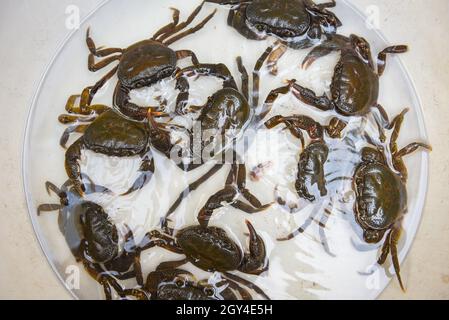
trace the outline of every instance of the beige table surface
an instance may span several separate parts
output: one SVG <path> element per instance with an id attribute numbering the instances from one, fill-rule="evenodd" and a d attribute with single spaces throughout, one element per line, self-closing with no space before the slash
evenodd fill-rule
<path id="1" fill-rule="evenodd" d="M 65 9 L 70 3 L 79 6 L 83 17 L 99 4 L 101 0 L 1 0 L 0 23 L 0 199 L 0 299 L 70 299 L 70 295 L 58 281 L 47 262 L 37 242 L 29 220 L 22 189 L 20 161 L 24 127 L 31 99 L 38 81 L 58 46 L 69 32 L 65 27 Z M 363 12 L 368 5 L 376 4 L 381 10 L 381 28 L 392 43 L 408 43 L 412 50 L 402 58 L 417 86 L 418 91 L 424 103 L 424 112 L 430 138 L 434 151 L 431 156 L 430 190 L 422 223 L 415 242 L 403 268 L 408 290 L 406 294 L 402 293 L 394 280 L 382 295 L 381 299 L 449 299 L 449 106 L 449 39 L 447 35 L 449 28 L 449 0 L 352 0 Z"/>

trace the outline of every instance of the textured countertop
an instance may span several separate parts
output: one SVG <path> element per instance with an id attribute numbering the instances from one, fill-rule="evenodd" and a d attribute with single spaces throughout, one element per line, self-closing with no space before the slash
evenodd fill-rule
<path id="1" fill-rule="evenodd" d="M 75 4 L 80 10 L 81 16 L 85 16 L 103 1 L 97 0 L 3 0 L 0 15 L 0 42 L 2 46 L 0 53 L 0 111 L 0 261 L 0 299 L 71 299 L 70 295 L 55 276 L 40 249 L 30 223 L 23 194 L 21 176 L 21 152 L 24 128 L 30 103 L 38 82 L 53 54 L 69 31 L 66 27 L 66 7 Z M 449 2 L 445 0 L 350 0 L 364 12 L 369 5 L 375 4 L 380 9 L 380 27 L 391 43 L 405 43 L 410 45 L 411 51 L 401 57 L 409 71 L 423 102 L 425 119 L 431 143 L 435 149 L 431 155 L 430 187 L 422 223 L 411 251 L 403 267 L 403 273 L 408 289 L 405 295 L 394 280 L 380 297 L 384 299 L 449 299 L 449 199 L 448 194 L 449 172 L 449 92 L 449 67 L 447 33 L 449 26 Z"/>

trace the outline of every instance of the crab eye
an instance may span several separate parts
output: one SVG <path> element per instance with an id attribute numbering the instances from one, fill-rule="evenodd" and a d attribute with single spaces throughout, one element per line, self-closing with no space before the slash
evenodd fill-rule
<path id="1" fill-rule="evenodd" d="M 179 278 L 175 280 L 175 285 L 180 288 L 183 287 L 184 287 L 185 283 L 185 281 L 183 279 Z"/>
<path id="2" fill-rule="evenodd" d="M 204 292 L 207 296 L 212 297 L 210 296 L 214 296 L 215 292 L 215 290 L 211 287 L 209 286 L 204 288 Z"/>
<path id="3" fill-rule="evenodd" d="M 261 24 L 258 24 L 255 26 L 256 28 L 259 32 L 263 32 L 267 30 L 265 29 L 267 29 L 265 25 Z"/>
<path id="4" fill-rule="evenodd" d="M 294 37 L 295 35 L 295 33 L 294 32 L 290 30 L 286 30 L 285 32 L 285 36 L 288 37 Z"/>

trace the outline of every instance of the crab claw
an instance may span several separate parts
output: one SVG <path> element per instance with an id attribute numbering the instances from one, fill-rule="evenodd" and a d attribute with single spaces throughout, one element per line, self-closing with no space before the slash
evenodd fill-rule
<path id="1" fill-rule="evenodd" d="M 264 272 L 268 269 L 268 265 L 264 268 L 266 260 L 266 252 L 265 245 L 262 238 L 259 236 L 250 221 L 246 220 L 245 222 L 248 228 L 249 232 L 249 252 L 245 253 L 243 258 L 243 262 L 239 270 L 240 271 L 245 273 L 258 275 Z"/>
<path id="2" fill-rule="evenodd" d="M 207 228 L 212 214 L 211 210 L 205 209 L 207 208 L 202 208 L 199 213 L 197 218 L 199 222 L 199 223 L 202 227 Z"/>
<path id="3" fill-rule="evenodd" d="M 291 86 L 295 84 L 297 81 L 296 79 L 286 79 L 288 80 L 284 80 L 284 83 Z"/>

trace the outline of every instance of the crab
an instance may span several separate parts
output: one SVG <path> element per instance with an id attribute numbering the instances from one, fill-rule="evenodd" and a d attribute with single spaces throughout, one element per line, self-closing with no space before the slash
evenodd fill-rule
<path id="1" fill-rule="evenodd" d="M 191 106 L 188 112 L 193 113 L 199 111 L 199 115 L 196 120 L 200 127 L 200 131 L 201 137 L 197 137 L 190 131 L 190 149 L 188 153 L 196 160 L 199 158 L 198 164 L 192 163 L 187 166 L 194 169 L 208 160 L 203 158 L 213 157 L 224 152 L 232 141 L 236 140 L 241 133 L 249 126 L 253 118 L 254 111 L 252 106 L 249 101 L 248 74 L 243 64 L 241 57 L 237 57 L 236 61 L 242 78 L 242 89 L 238 88 L 234 78 L 226 65 L 222 64 L 202 64 L 188 67 L 178 72 L 177 78 L 208 76 L 216 77 L 223 80 L 222 88 L 210 96 L 204 106 Z"/>
<path id="2" fill-rule="evenodd" d="M 203 3 L 194 10 L 185 22 L 179 22 L 180 11 L 173 8 L 173 22 L 161 28 L 152 38 L 138 42 L 125 49 L 119 48 L 97 48 L 90 34 L 90 29 L 87 29 L 86 40 L 90 53 L 88 61 L 88 67 L 90 71 L 95 72 L 104 68 L 118 60 L 118 64 L 93 86 L 85 88 L 80 96 L 76 95 L 69 98 L 66 108 L 69 113 L 77 113 L 85 115 L 90 115 L 102 110 L 90 105 L 96 93 L 117 73 L 118 81 L 114 95 L 114 107 L 125 116 L 136 121 L 144 121 L 148 113 L 154 112 L 154 107 L 142 108 L 130 102 L 129 94 L 132 90 L 150 86 L 164 79 L 175 76 L 178 69 L 177 62 L 181 59 L 191 57 L 193 64 L 199 64 L 196 54 L 189 50 L 182 50 L 174 51 L 169 46 L 175 42 L 203 28 L 214 16 L 215 11 L 210 14 L 198 25 L 187 30 L 183 30 L 192 23 L 203 7 Z M 181 91 L 178 97 L 177 110 L 181 110 L 186 103 L 189 86 L 185 79 L 180 79 L 175 86 Z M 95 62 L 95 57 L 105 58 L 99 62 Z M 77 98 L 81 98 L 78 107 L 76 104 Z"/>
<path id="3" fill-rule="evenodd" d="M 81 156 L 82 150 L 86 149 L 91 150 L 97 153 L 117 157 L 125 157 L 140 156 L 142 160 L 140 168 L 141 173 L 132 186 L 124 195 L 127 195 L 133 192 L 141 189 L 150 181 L 155 169 L 153 156 L 150 147 L 151 138 L 155 136 L 154 134 L 146 123 L 140 123 L 125 119 L 114 111 L 110 109 L 93 118 L 77 118 L 84 122 L 94 120 L 89 124 L 83 124 L 70 127 L 65 131 L 61 139 L 61 145 L 64 147 L 71 133 L 75 132 L 84 134 L 67 149 L 65 157 L 65 167 L 68 175 L 80 195 L 85 193 L 85 188 L 79 163 Z M 67 122 L 66 116 L 59 117 L 63 122 Z"/>
<path id="4" fill-rule="evenodd" d="M 204 164 L 205 160 L 202 156 L 204 155 L 205 151 L 214 151 L 207 156 L 217 155 L 222 151 L 222 160 L 228 160 L 227 152 L 233 152 L 232 159 L 234 165 L 237 160 L 235 150 L 225 148 L 230 142 L 235 141 L 243 130 L 253 125 L 257 119 L 255 116 L 257 106 L 256 102 L 258 94 L 258 86 L 254 86 L 252 92 L 252 98 L 250 103 L 249 82 L 249 76 L 243 64 L 241 57 L 237 57 L 237 63 L 242 79 L 242 87 L 241 92 L 238 90 L 233 77 L 228 68 L 224 65 L 202 65 L 195 67 L 188 67 L 180 72 L 177 76 L 202 76 L 211 75 L 223 79 L 223 88 L 211 96 L 205 106 L 195 107 L 191 107 L 191 111 L 202 110 L 199 119 L 202 131 L 205 131 L 209 140 L 204 141 L 204 136 L 198 144 L 201 151 L 200 161 L 184 165 L 185 170 L 195 169 Z M 179 196 L 171 207 L 163 220 L 162 227 L 166 224 L 168 217 L 173 214 L 185 198 L 193 191 L 194 191 L 223 168 L 224 164 L 219 162 L 197 180 L 189 185 Z M 235 172 L 240 171 L 239 178 L 242 182 L 246 179 L 246 169 L 239 165 L 236 170 L 233 164 L 231 171 Z M 268 54 L 263 54 L 258 60 L 254 70 L 257 74 Z M 254 196 L 250 196 L 252 204 L 256 206 L 257 210 L 264 208 Z M 197 143 L 192 135 L 189 153 L 187 154 L 195 156 L 194 152 L 195 148 L 193 143 Z M 234 188 L 227 184 L 225 189 L 229 187 Z M 221 136 L 221 140 L 215 137 Z M 231 135 L 228 133 L 231 129 Z M 165 148 L 166 151 L 171 148 Z M 217 151 L 217 143 L 219 148 Z M 194 158 L 192 160 L 198 160 Z"/>
<path id="5" fill-rule="evenodd" d="M 289 46 L 294 49 L 302 49 L 309 48 L 316 44 L 325 36 L 335 34 L 341 23 L 334 13 L 330 12 L 327 8 L 335 7 L 336 3 L 335 0 L 320 4 L 316 4 L 311 0 L 280 0 L 276 1 L 264 0 L 205 0 L 208 2 L 224 5 L 232 5 L 228 17 L 228 25 L 234 28 L 247 39 L 256 40 L 264 40 L 269 36 L 273 36 L 278 39 L 279 47 L 269 55 L 269 65 L 273 74 L 277 73 L 276 63 L 284 54 Z"/>
<path id="6" fill-rule="evenodd" d="M 76 260 L 82 263 L 88 273 L 103 286 L 105 294 L 109 300 L 112 296 L 111 288 L 121 290 L 116 279 L 125 280 L 132 279 L 141 274 L 140 259 L 141 248 L 135 245 L 133 233 L 129 231 L 124 238 L 124 248 L 120 253 L 118 229 L 110 220 L 107 214 L 100 205 L 83 199 L 69 179 L 60 189 L 50 182 L 45 183 L 48 193 L 53 192 L 60 198 L 60 204 L 44 204 L 39 206 L 37 212 L 38 216 L 45 212 L 59 211 L 58 218 L 59 228 Z M 96 188 L 92 184 L 88 188 Z M 138 282 L 143 283 L 139 278 Z"/>
<path id="7" fill-rule="evenodd" d="M 251 296 L 241 285 L 253 290 L 262 297 L 269 300 L 269 298 L 259 287 L 252 283 L 231 272 L 238 271 L 248 274 L 255 275 L 259 275 L 265 272 L 268 268 L 265 245 L 263 239 L 259 236 L 251 223 L 246 221 L 249 232 L 249 252 L 242 252 L 242 250 L 227 234 L 225 230 L 215 227 L 192 226 L 176 231 L 174 236 L 163 234 L 158 231 L 153 231 L 147 234 L 146 239 L 142 243 L 144 249 L 149 247 L 158 246 L 177 254 L 185 255 L 186 257 L 179 261 L 171 261 L 162 263 L 157 270 L 173 270 L 178 269 L 189 262 L 200 269 L 209 272 L 219 273 L 228 284 L 230 288 L 237 290 L 244 299 L 250 299 Z"/>
<path id="8" fill-rule="evenodd" d="M 338 118 L 333 118 L 328 126 L 324 127 L 319 123 L 307 116 L 301 115 L 295 115 L 288 117 L 276 116 L 266 122 L 265 125 L 269 130 L 280 125 L 284 124 L 291 134 L 301 141 L 303 150 L 300 155 L 300 159 L 298 165 L 298 172 L 295 189 L 300 197 L 311 202 L 315 201 L 316 197 L 309 192 L 308 187 L 317 184 L 321 197 L 323 197 L 327 195 L 324 167 L 324 163 L 328 160 L 329 152 L 329 148 L 324 139 L 325 130 L 329 136 L 333 138 L 337 138 L 341 136 L 341 132 L 346 128 L 346 123 Z M 308 146 L 305 146 L 305 142 L 302 130 L 307 132 L 312 141 Z"/>
<path id="9" fill-rule="evenodd" d="M 200 211 L 198 215 L 198 220 L 201 226 L 207 227 L 214 211 L 222 207 L 226 204 L 228 204 L 237 209 L 250 214 L 261 212 L 267 210 L 272 204 L 263 205 L 246 187 L 246 179 L 247 173 L 245 164 L 233 164 L 229 174 L 224 188 L 210 197 L 204 206 Z M 239 200 L 239 196 L 243 196 L 247 200 L 249 204 Z"/>
<path id="10" fill-rule="evenodd" d="M 148 275 L 145 285 L 139 288 L 129 289 L 123 289 L 118 294 L 123 297 L 133 297 L 142 300 L 178 300 L 191 301 L 214 300 L 237 300 L 238 298 L 233 289 L 240 293 L 241 297 L 246 300 L 250 300 L 251 296 L 246 289 L 237 286 L 234 282 L 227 280 L 222 280 L 215 283 L 210 283 L 210 280 L 204 280 L 198 281 L 196 277 L 190 272 L 180 269 L 169 269 L 165 267 L 163 263 Z"/>
<path id="11" fill-rule="evenodd" d="M 356 168 L 353 178 L 353 189 L 356 194 L 354 213 L 358 224 L 363 230 L 363 239 L 370 244 L 376 244 L 383 240 L 384 242 L 380 257 L 378 261 L 380 265 L 384 264 L 390 253 L 391 255 L 395 272 L 402 290 L 405 289 L 400 274 L 400 266 L 398 256 L 397 247 L 401 234 L 403 217 L 407 212 L 407 190 L 406 186 L 408 174 L 403 158 L 421 148 L 425 150 L 432 150 L 431 146 L 423 143 L 412 143 L 399 151 L 397 142 L 407 109 L 394 119 L 389 128 L 393 130 L 389 145 L 392 163 L 391 167 L 382 148 L 365 147 L 362 151 L 362 161 Z"/>
<path id="12" fill-rule="evenodd" d="M 331 95 L 331 99 L 326 95 L 318 96 L 311 90 L 297 84 L 295 80 L 288 81 L 289 85 L 283 88 L 279 91 L 274 91 L 269 97 L 276 96 L 280 93 L 285 93 L 292 91 L 295 97 L 307 104 L 315 107 L 323 111 L 334 111 L 338 114 L 346 117 L 363 116 L 367 115 L 372 109 L 376 109 L 379 113 L 380 117 L 376 116 L 376 122 L 380 129 L 384 128 L 389 125 L 388 115 L 383 107 L 378 103 L 379 91 L 379 77 L 384 73 L 387 54 L 407 52 L 408 48 L 404 45 L 392 46 L 385 49 L 378 55 L 377 72 L 374 65 L 369 44 L 365 39 L 356 35 L 351 35 L 349 38 L 341 35 L 333 35 L 321 44 L 313 49 L 304 60 L 303 66 L 306 70 L 317 58 L 322 57 L 334 51 L 341 51 L 341 57 L 336 66 L 330 89 Z M 266 106 L 265 114 L 269 112 L 271 105 Z M 385 135 L 381 135 L 381 139 L 385 139 Z"/>

